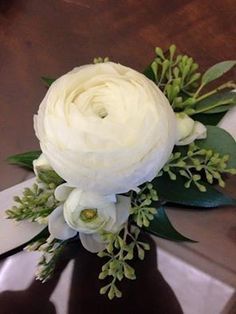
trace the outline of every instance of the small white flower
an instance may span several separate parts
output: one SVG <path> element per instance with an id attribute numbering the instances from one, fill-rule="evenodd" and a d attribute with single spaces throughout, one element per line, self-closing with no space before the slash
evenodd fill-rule
<path id="1" fill-rule="evenodd" d="M 65 201 L 65 203 L 56 208 L 49 217 L 49 232 L 53 237 L 64 240 L 75 236 L 79 232 L 81 241 L 84 247 L 91 252 L 97 252 L 104 249 L 106 244 L 101 240 L 99 233 L 102 230 L 110 232 L 118 232 L 122 227 L 124 223 L 128 220 L 130 204 L 130 198 L 123 196 L 116 196 L 112 195 L 106 196 L 91 192 L 86 192 L 79 189 L 69 187 L 66 183 L 57 188 L 55 195 L 61 201 Z"/>
<path id="2" fill-rule="evenodd" d="M 176 113 L 177 129 L 177 141 L 176 145 L 187 145 L 191 143 L 195 140 L 198 139 L 202 139 L 206 138 L 207 134 L 207 130 L 205 126 L 201 123 L 197 121 L 195 121 L 186 114 L 182 112 L 180 113 Z"/>

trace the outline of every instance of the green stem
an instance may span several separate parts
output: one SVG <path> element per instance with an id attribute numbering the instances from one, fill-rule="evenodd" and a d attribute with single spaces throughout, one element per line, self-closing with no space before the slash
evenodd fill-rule
<path id="1" fill-rule="evenodd" d="M 124 243 L 126 243 L 126 239 L 128 234 L 128 224 L 127 222 L 124 228 L 124 232 L 123 239 Z M 122 247 L 115 257 L 115 258 L 119 258 L 117 259 L 121 260 L 123 259 L 123 254 L 124 250 Z"/>
<path id="2" fill-rule="evenodd" d="M 193 97 L 194 94 L 190 92 L 187 91 L 183 88 L 181 91 L 185 94 L 190 97 Z"/>
<path id="3" fill-rule="evenodd" d="M 199 97 L 196 101 L 196 103 L 197 103 L 202 100 L 216 93 L 221 90 L 226 88 L 230 88 L 235 87 L 235 85 L 232 81 L 228 81 L 230 82 L 227 82 L 221 85 L 215 89 Z M 199 91 L 197 91 L 194 96 L 195 97 L 198 92 Z"/>
<path id="4" fill-rule="evenodd" d="M 194 98 L 196 98 L 202 89 L 205 85 L 203 84 L 201 84 L 195 93 L 193 97 Z"/>

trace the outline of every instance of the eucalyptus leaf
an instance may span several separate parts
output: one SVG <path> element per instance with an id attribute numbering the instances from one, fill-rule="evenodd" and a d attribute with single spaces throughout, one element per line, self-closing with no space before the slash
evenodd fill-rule
<path id="1" fill-rule="evenodd" d="M 194 115 L 194 120 L 198 121 L 204 124 L 205 125 L 212 125 L 216 126 L 224 116 L 225 114 L 225 112 L 221 112 L 208 114 L 204 112 L 205 113 L 201 113 Z"/>
<path id="2" fill-rule="evenodd" d="M 226 105 L 222 105 L 212 109 L 204 113 L 207 115 L 218 113 L 222 113 L 222 112 L 226 113 L 227 111 L 235 106 L 235 104 L 230 104 Z"/>
<path id="3" fill-rule="evenodd" d="M 159 207 L 156 214 L 155 214 L 154 218 L 150 223 L 150 224 L 145 230 L 150 233 L 154 235 L 168 240 L 175 241 L 179 241 L 196 242 L 184 236 L 175 229 L 171 223 L 163 207 Z"/>
<path id="4" fill-rule="evenodd" d="M 196 103 L 195 108 L 195 114 L 204 112 L 209 113 L 215 113 L 220 112 L 222 111 L 217 111 L 217 108 L 224 105 L 231 105 L 231 106 L 236 104 L 236 92 L 231 91 L 227 91 L 225 92 L 220 92 L 212 95 Z M 225 110 L 226 112 L 227 110 L 227 106 Z"/>
<path id="5" fill-rule="evenodd" d="M 225 61 L 218 63 L 211 67 L 203 74 L 202 79 L 202 85 L 205 85 L 212 81 L 217 79 L 236 65 L 236 61 L 235 60 L 231 60 L 229 61 Z"/>
<path id="6" fill-rule="evenodd" d="M 184 187 L 185 180 L 182 176 L 177 176 L 176 180 L 171 180 L 167 174 L 164 174 L 160 177 L 158 177 L 153 180 L 152 183 L 158 194 L 161 200 L 171 203 L 194 207 L 205 208 L 211 208 L 218 207 L 226 205 L 236 205 L 236 200 L 233 199 L 223 194 L 217 190 L 211 185 L 204 182 L 205 187 L 206 185 L 207 191 L 201 193 L 195 185 L 191 185 L 188 189 Z"/>
<path id="7" fill-rule="evenodd" d="M 47 77 L 41 77 L 42 81 L 45 83 L 47 87 L 50 87 L 52 84 L 56 79 L 51 78 Z"/>
<path id="8" fill-rule="evenodd" d="M 29 168 L 29 169 L 33 169 L 33 160 L 37 159 L 40 156 L 41 152 L 42 151 L 29 151 L 31 152 L 27 152 L 15 155 L 9 156 L 7 159 L 7 161 L 11 164 L 17 165 Z"/>
<path id="9" fill-rule="evenodd" d="M 207 138 L 205 139 L 196 141 L 196 144 L 200 147 L 208 150 L 211 149 L 217 152 L 222 155 L 229 155 L 230 157 L 228 163 L 228 168 L 236 168 L 236 142 L 232 136 L 226 131 L 216 126 L 207 126 Z"/>

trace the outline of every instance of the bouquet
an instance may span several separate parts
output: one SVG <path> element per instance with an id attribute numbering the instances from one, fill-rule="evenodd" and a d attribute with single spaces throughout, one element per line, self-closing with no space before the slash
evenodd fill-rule
<path id="1" fill-rule="evenodd" d="M 142 73 L 105 58 L 96 58 L 93 64 L 84 65 L 74 69 L 56 80 L 44 76 L 43 80 L 49 88 L 34 118 L 34 128 L 42 151 L 34 151 L 9 157 L 9 162 L 33 169 L 36 176 L 35 182 L 31 188 L 26 188 L 22 195 L 14 197 L 16 204 L 6 211 L 7 217 L 18 221 L 28 220 L 42 225 L 42 232 L 27 244 L 27 249 L 42 252 L 37 271 L 37 278 L 44 282 L 52 276 L 56 265 L 67 244 L 78 237 L 85 248 L 105 260 L 98 278 L 105 281 L 99 292 L 111 298 L 123 296 L 118 283 L 124 279 L 135 280 L 135 269 L 129 262 L 135 258 L 144 259 L 146 251 L 150 249 L 148 244 L 140 240 L 140 230 L 173 241 L 194 241 L 179 233 L 170 222 L 164 208 L 172 204 L 196 208 L 210 208 L 225 205 L 235 205 L 236 201 L 222 193 L 216 186 L 224 187 L 227 174 L 236 174 L 235 109 L 236 99 L 235 84 L 230 81 L 212 88 L 210 83 L 219 78 L 236 64 L 236 61 L 224 61 L 213 66 L 203 73 L 198 72 L 198 64 L 188 55 L 176 55 L 176 47 L 172 44 L 165 53 L 159 46 L 155 50 L 155 58 Z"/>

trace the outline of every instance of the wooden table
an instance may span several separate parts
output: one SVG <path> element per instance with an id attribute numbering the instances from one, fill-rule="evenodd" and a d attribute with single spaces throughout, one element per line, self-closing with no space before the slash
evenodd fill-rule
<path id="1" fill-rule="evenodd" d="M 187 53 L 196 59 L 203 69 L 217 62 L 222 60 L 235 58 L 235 22 L 236 18 L 235 1 L 231 0 L 207 0 L 203 1 L 191 0 L 117 0 L 49 0 L 45 1 L 29 0 L 0 0 L 0 69 L 1 73 L 0 96 L 0 190 L 8 187 L 24 180 L 28 175 L 27 171 L 14 166 L 10 166 L 5 162 L 6 157 L 13 154 L 39 148 L 33 129 L 32 117 L 37 110 L 46 90 L 40 80 L 40 76 L 58 77 L 76 66 L 92 62 L 93 58 L 97 56 L 109 56 L 111 60 L 116 61 L 142 71 L 153 57 L 154 46 L 166 48 L 174 42 L 182 53 Z"/>

